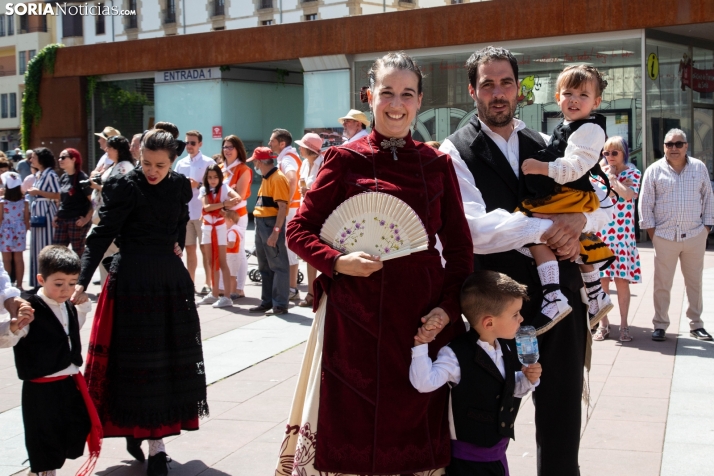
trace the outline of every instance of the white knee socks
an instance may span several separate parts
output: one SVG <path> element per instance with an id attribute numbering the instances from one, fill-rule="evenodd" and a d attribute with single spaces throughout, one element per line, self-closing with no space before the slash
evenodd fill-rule
<path id="1" fill-rule="evenodd" d="M 154 456 L 161 452 L 166 452 L 164 443 L 162 439 L 148 439 L 149 447 L 149 455 Z"/>
<path id="2" fill-rule="evenodd" d="M 594 270 L 590 272 L 581 272 L 581 275 L 586 287 L 586 291 L 588 298 L 589 313 L 594 314 L 598 312 L 598 301 L 597 296 L 602 290 L 600 279 L 600 274 L 599 270 Z"/>
<path id="3" fill-rule="evenodd" d="M 537 269 L 542 286 L 550 284 L 559 284 L 559 268 L 556 261 L 548 261 L 538 266 Z M 561 296 L 560 291 L 552 291 L 544 295 L 544 305 L 541 312 L 552 319 L 557 315 L 558 311 L 557 303 L 553 302 Z M 552 301 L 547 305 L 546 301 Z"/>

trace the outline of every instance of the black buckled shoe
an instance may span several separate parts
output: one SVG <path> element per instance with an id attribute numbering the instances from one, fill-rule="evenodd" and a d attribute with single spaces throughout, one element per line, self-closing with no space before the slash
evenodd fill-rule
<path id="1" fill-rule="evenodd" d="M 655 341 L 664 341 L 666 340 L 665 331 L 664 329 L 655 329 L 653 333 L 652 334 L 652 340 Z"/>
<path id="2" fill-rule="evenodd" d="M 168 465 L 167 456 L 165 452 L 160 452 L 153 456 L 149 456 L 148 460 L 147 471 L 147 476 L 166 476 L 168 473 Z"/>
<path id="3" fill-rule="evenodd" d="M 700 328 L 691 331 L 689 335 L 699 340 L 706 341 L 712 341 L 712 337 L 704 328 Z"/>
<path id="4" fill-rule="evenodd" d="M 265 306 L 261 304 L 261 305 L 251 308 L 248 309 L 248 312 L 255 313 L 264 313 L 272 309 L 272 306 Z"/>
<path id="5" fill-rule="evenodd" d="M 145 456 L 142 450 L 141 445 L 142 439 L 137 439 L 133 437 L 126 437 L 126 449 L 128 453 L 138 461 L 143 463 L 145 460 Z"/>

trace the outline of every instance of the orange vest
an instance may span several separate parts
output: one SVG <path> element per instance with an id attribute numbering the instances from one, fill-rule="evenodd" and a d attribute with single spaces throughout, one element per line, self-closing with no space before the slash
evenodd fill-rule
<path id="1" fill-rule="evenodd" d="M 229 253 L 234 253 L 234 254 L 239 252 L 240 244 L 240 239 L 241 241 L 240 235 L 237 231 L 229 229 L 227 233 L 234 233 L 236 237 L 235 245 L 233 247 L 227 246 L 226 253 L 231 254 Z M 230 242 L 230 238 L 226 241 Z"/>
<path id="2" fill-rule="evenodd" d="M 246 196 L 240 198 L 245 201 L 251 196 L 251 190 L 250 185 L 253 179 L 253 169 L 242 162 L 235 167 L 228 183 L 229 188 L 235 190 L 235 187 L 238 181 L 243 174 L 250 173 L 249 186 L 247 190 Z M 247 215 L 247 205 L 236 210 L 237 214 L 241 217 Z M 225 163 L 221 165 L 222 170 L 226 173 L 226 168 Z"/>
<path id="3" fill-rule="evenodd" d="M 299 188 L 296 183 L 296 189 L 291 202 L 289 208 L 299 208 L 301 199 L 301 196 Z M 298 169 L 296 172 L 296 180 L 299 176 L 299 172 L 302 163 L 300 159 L 295 153 L 289 153 L 285 156 L 289 156 L 295 159 Z"/>
<path id="4" fill-rule="evenodd" d="M 214 270 L 220 268 L 219 253 L 217 234 L 217 226 L 225 224 L 225 220 L 221 213 L 221 209 L 217 209 L 212 211 L 205 211 L 205 209 L 201 211 L 203 216 L 214 216 L 215 221 L 211 223 L 203 219 L 203 224 L 211 227 L 211 233 L 212 261 L 211 265 Z M 206 195 L 208 203 L 212 204 L 216 204 L 220 203 L 220 187 L 217 193 L 207 192 Z"/>

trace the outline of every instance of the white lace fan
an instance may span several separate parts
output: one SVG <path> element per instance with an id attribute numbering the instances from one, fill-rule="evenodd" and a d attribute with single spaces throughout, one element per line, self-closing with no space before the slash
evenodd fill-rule
<path id="1" fill-rule="evenodd" d="M 320 234 L 321 239 L 336 249 L 346 254 L 356 251 L 360 251 L 374 255 L 380 256 L 383 261 L 426 250 L 428 246 L 428 237 L 423 223 L 413 209 L 403 201 L 391 195 L 379 192 L 366 192 L 351 197 L 338 206 L 330 215 L 323 225 Z"/>

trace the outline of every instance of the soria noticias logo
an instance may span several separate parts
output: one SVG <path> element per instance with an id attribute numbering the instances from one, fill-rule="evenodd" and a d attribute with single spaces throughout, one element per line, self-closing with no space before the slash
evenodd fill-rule
<path id="1" fill-rule="evenodd" d="M 136 10 L 123 10 L 116 6 L 110 6 L 99 4 L 91 4 L 87 3 L 76 5 L 78 4 L 54 3 L 55 4 L 47 3 L 42 4 L 34 3 L 8 3 L 5 7 L 5 15 L 56 15 L 60 14 L 74 16 L 79 15 L 84 16 L 86 15 L 97 16 L 101 15 L 106 16 L 125 16 L 136 15 Z"/>

